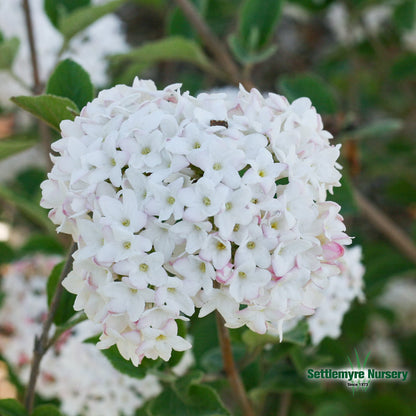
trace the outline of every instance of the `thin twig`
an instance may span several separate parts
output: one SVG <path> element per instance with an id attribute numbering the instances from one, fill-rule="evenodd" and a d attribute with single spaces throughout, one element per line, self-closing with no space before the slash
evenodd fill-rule
<path id="1" fill-rule="evenodd" d="M 356 189 L 354 189 L 354 196 L 361 213 L 371 222 L 373 226 L 386 236 L 406 257 L 416 264 L 416 246 L 407 234 L 403 231 L 385 214 Z"/>
<path id="2" fill-rule="evenodd" d="M 80 312 L 72 317 L 67 323 L 61 326 L 60 326 L 56 329 L 54 334 L 50 337 L 47 345 L 46 348 L 47 349 L 51 348 L 59 339 L 65 332 L 71 329 L 78 324 L 88 319 L 84 312 Z"/>
<path id="3" fill-rule="evenodd" d="M 39 74 L 39 69 L 36 49 L 34 33 L 32 21 L 31 16 L 29 0 L 23 0 L 22 5 L 24 12 L 26 26 L 29 45 L 30 51 L 32 70 L 33 76 L 33 92 L 36 94 L 40 94 L 43 89 Z"/>
<path id="4" fill-rule="evenodd" d="M 76 249 L 77 246 L 75 242 L 71 248 L 65 265 L 60 277 L 46 318 L 43 323 L 42 330 L 40 337 L 36 337 L 34 343 L 33 356 L 29 381 L 26 391 L 25 398 L 25 407 L 28 413 L 31 414 L 33 410 L 35 392 L 36 382 L 38 377 L 41 361 L 51 344 L 49 342 L 49 332 L 53 322 L 54 317 L 59 305 L 63 290 L 62 281 L 72 269 L 73 258 L 72 256 Z"/>
<path id="5" fill-rule="evenodd" d="M 286 391 L 281 394 L 281 396 L 280 405 L 278 413 L 278 416 L 287 416 L 289 412 L 291 401 L 292 395 L 290 391 Z"/>
<path id="6" fill-rule="evenodd" d="M 254 412 L 251 404 L 248 398 L 242 381 L 234 360 L 232 353 L 232 349 L 230 337 L 228 329 L 225 326 L 225 322 L 219 312 L 216 312 L 216 318 L 218 333 L 224 366 L 224 368 L 236 399 L 241 405 L 245 416 L 254 416 Z"/>
<path id="7" fill-rule="evenodd" d="M 215 35 L 199 13 L 195 6 L 188 0 L 176 0 L 177 4 L 188 19 L 199 35 L 205 45 L 210 51 L 217 62 L 223 69 L 232 81 L 234 84 L 243 83 L 247 89 L 254 87 L 250 80 L 244 78 L 235 62 L 224 45 L 224 42 Z"/>
<path id="8" fill-rule="evenodd" d="M 43 90 L 43 85 L 40 77 L 38 61 L 38 57 L 36 49 L 34 30 L 32 19 L 31 17 L 30 4 L 29 0 L 23 0 L 22 5 L 24 12 L 25 20 L 30 51 L 33 80 L 33 85 L 32 90 L 35 95 L 41 94 Z M 46 166 L 49 171 L 52 167 L 52 163 L 49 156 L 51 140 L 51 134 L 47 125 L 43 122 L 39 120 L 38 122 L 39 130 L 39 134 L 41 138 L 43 151 L 45 158 Z"/>

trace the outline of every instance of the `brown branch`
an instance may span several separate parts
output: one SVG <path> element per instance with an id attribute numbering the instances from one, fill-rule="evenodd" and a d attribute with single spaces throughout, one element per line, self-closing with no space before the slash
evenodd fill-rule
<path id="1" fill-rule="evenodd" d="M 280 407 L 279 406 L 278 416 L 287 416 L 289 412 L 292 396 L 292 395 L 290 391 L 286 391 L 281 394 Z"/>
<path id="2" fill-rule="evenodd" d="M 39 72 L 35 41 L 33 26 L 31 16 L 29 0 L 22 0 L 22 6 L 24 11 L 25 21 L 30 51 L 31 61 L 33 76 L 33 91 L 36 95 L 41 93 L 43 87 L 40 79 Z"/>
<path id="3" fill-rule="evenodd" d="M 43 85 L 40 78 L 38 60 L 36 48 L 34 31 L 30 8 L 30 4 L 29 0 L 22 0 L 22 6 L 24 11 L 25 21 L 30 52 L 32 70 L 33 80 L 33 85 L 32 90 L 35 95 L 41 94 L 43 90 Z M 38 121 L 39 131 L 42 143 L 43 152 L 45 156 L 46 166 L 49 171 L 52 167 L 52 163 L 49 156 L 51 140 L 51 134 L 47 125 L 43 121 Z"/>
<path id="4" fill-rule="evenodd" d="M 245 416 L 254 416 L 255 414 L 248 398 L 242 381 L 234 360 L 232 353 L 232 349 L 230 337 L 228 329 L 225 326 L 225 322 L 219 312 L 216 312 L 216 318 L 218 333 L 224 366 L 225 371 L 235 396 L 236 401 L 241 404 Z"/>
<path id="5" fill-rule="evenodd" d="M 201 38 L 206 47 L 208 48 L 217 62 L 223 69 L 229 77 L 232 82 L 236 84 L 240 83 L 240 82 L 244 84 L 246 88 L 252 88 L 253 86 L 252 82 L 248 79 L 244 79 L 244 78 L 235 62 L 224 45 L 224 41 L 220 39 L 215 35 L 199 13 L 195 6 L 188 0 L 175 0 L 178 6 L 186 16 Z"/>
<path id="6" fill-rule="evenodd" d="M 362 194 L 355 188 L 353 191 L 358 206 L 362 214 L 369 220 L 371 224 L 389 239 L 406 257 L 416 264 L 416 246 L 407 234 L 403 231 L 385 214 Z"/>
<path id="7" fill-rule="evenodd" d="M 75 251 L 77 246 L 74 242 L 71 248 L 64 268 L 59 279 L 47 316 L 43 324 L 40 337 L 36 337 L 34 343 L 33 356 L 29 381 L 25 395 L 25 407 L 28 413 L 31 414 L 33 410 L 36 383 L 38 378 L 41 361 L 50 346 L 49 333 L 52 323 L 60 302 L 63 291 L 62 281 L 72 269 L 73 259 L 72 255 Z"/>

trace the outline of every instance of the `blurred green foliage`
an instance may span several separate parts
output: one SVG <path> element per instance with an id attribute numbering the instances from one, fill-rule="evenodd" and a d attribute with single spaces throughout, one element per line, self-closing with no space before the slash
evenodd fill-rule
<path id="1" fill-rule="evenodd" d="M 327 338 L 317 347 L 311 346 L 306 326 L 302 324 L 286 335 L 282 343 L 275 337 L 257 335 L 249 331 L 232 330 L 234 354 L 240 366 L 245 385 L 259 415 L 277 414 L 282 402 L 282 391 L 293 395 L 288 416 L 366 415 L 413 415 L 416 405 L 414 377 L 404 384 L 374 383 L 367 392 L 359 392 L 354 396 L 340 383 L 309 383 L 305 377 L 305 369 L 314 366 L 347 366 L 347 357 L 357 348 L 368 354 L 377 339 L 371 336 L 370 323 L 375 318 L 387 320 L 391 328 L 390 337 L 400 351 L 403 368 L 415 371 L 416 335 L 400 332 L 394 311 L 387 311 L 376 300 L 393 277 L 401 275 L 416 277 L 415 266 L 362 217 L 354 201 L 352 187 L 357 187 L 405 230 L 415 226 L 416 212 L 416 136 L 415 109 L 416 65 L 415 0 L 382 1 L 364 0 L 335 1 L 331 0 L 194 0 L 193 4 L 212 30 L 228 47 L 241 71 L 261 90 L 282 93 L 291 100 L 308 95 L 323 117 L 325 126 L 335 135 L 334 143 L 343 143 L 343 187 L 335 190 L 334 199 L 342 205 L 342 212 L 356 243 L 363 246 L 366 269 L 366 303 L 354 305 L 345 317 L 341 338 L 334 340 Z M 45 7 L 51 21 L 68 39 L 104 14 L 117 9 L 124 20 L 133 44 L 131 51 L 110 58 L 113 82 L 131 83 L 135 76 L 152 77 L 159 86 L 179 82 L 192 93 L 228 86 L 227 77 L 195 29 L 174 2 L 160 0 L 113 1 L 104 6 L 91 6 L 89 0 L 65 1 L 46 1 Z M 136 415 L 230 415 L 224 406 L 228 393 L 223 376 L 204 381 L 199 370 L 221 373 L 223 364 L 218 346 L 215 318 L 211 315 L 201 319 L 191 318 L 188 330 L 193 336 L 194 371 L 179 379 L 166 377 L 164 392 Z M 52 76 L 47 87 L 48 96 L 14 98 L 16 103 L 57 129 L 62 118 L 71 118 L 93 95 L 93 87 L 81 68 L 71 61 L 63 61 Z M 12 204 L 32 222 L 33 236 L 17 250 L 6 244 L 0 244 L 0 263 L 37 250 L 47 253 L 62 253 L 62 245 L 53 237 L 36 235 L 40 228 L 51 230 L 45 213 L 30 196 L 42 178 L 32 174 L 19 176 L 11 188 L 0 187 L 0 198 Z M 143 377 L 143 370 L 169 373 L 169 368 L 175 363 L 144 365 L 138 370 L 120 357 L 116 347 L 103 352 L 116 368 L 128 374 Z M 31 136 L 16 136 L 11 140 L 0 142 L 0 157 L 6 157 L 32 145 Z M 0 39 L 0 68 L 10 68 L 19 44 L 17 39 Z M 376 30 L 369 23 L 375 7 L 385 6 L 389 11 Z M 10 415 L 20 415 L 20 407 L 10 402 L 0 402 L 0 409 Z M 145 34 L 138 29 L 145 26 L 150 15 L 155 23 Z M 335 19 L 333 12 L 342 3 L 345 17 Z M 222 391 L 221 399 L 214 389 Z"/>

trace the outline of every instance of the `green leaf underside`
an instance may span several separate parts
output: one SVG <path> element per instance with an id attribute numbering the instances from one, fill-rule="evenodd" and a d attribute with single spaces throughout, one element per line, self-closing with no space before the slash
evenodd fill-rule
<path id="1" fill-rule="evenodd" d="M 58 64 L 53 73 L 49 79 L 46 89 L 47 94 L 50 94 L 68 98 L 76 104 L 78 108 L 82 108 L 90 101 L 94 98 L 94 89 L 88 73 L 78 64 L 70 59 L 66 59 Z"/>
<path id="2" fill-rule="evenodd" d="M 19 153 L 32 147 L 38 142 L 37 138 L 24 135 L 20 135 L 18 136 L 14 136 L 6 139 L 0 140 L 0 160 L 5 159 L 15 154 Z"/>
<path id="3" fill-rule="evenodd" d="M 59 126 L 61 121 L 66 119 L 73 120 L 79 112 L 77 105 L 71 100 L 67 98 L 49 94 L 34 96 L 22 96 L 12 97 L 11 100 L 19 106 L 45 122 L 52 127 L 59 131 Z"/>
<path id="4" fill-rule="evenodd" d="M 114 368 L 123 374 L 124 374 L 133 378 L 143 379 L 149 372 L 149 370 L 155 370 L 163 363 L 162 359 L 154 360 L 144 358 L 139 366 L 135 367 L 132 362 L 122 357 L 117 348 L 118 347 L 114 345 L 107 349 L 100 349 L 101 353 L 106 357 Z M 99 341 L 99 336 L 94 336 L 84 341 L 84 343 L 88 343 L 95 344 Z"/>
<path id="5" fill-rule="evenodd" d="M 44 0 L 44 9 L 52 24 L 58 29 L 59 24 L 59 20 L 64 16 L 72 12 L 78 8 L 83 7 L 90 5 L 91 1 L 89 0 Z"/>
<path id="6" fill-rule="evenodd" d="M 27 416 L 27 413 L 24 408 L 23 405 L 16 400 L 14 399 L 4 399 L 0 400 L 0 415 L 3 416 Z"/>
<path id="7" fill-rule="evenodd" d="M 0 70 L 5 69 L 11 69 L 12 65 L 18 51 L 20 43 L 19 39 L 17 37 L 13 37 L 0 43 Z"/>
<path id="8" fill-rule="evenodd" d="M 242 45 L 249 51 L 257 51 L 263 48 L 270 39 L 273 33 L 281 14 L 282 4 L 282 0 L 246 0 L 241 9 L 238 32 Z"/>
<path id="9" fill-rule="evenodd" d="M 267 344 L 282 344 L 279 336 L 272 335 L 266 334 L 258 334 L 252 331 L 248 330 L 243 332 L 242 338 L 243 342 L 252 350 L 258 347 L 262 347 Z M 302 346 L 306 345 L 308 337 L 308 330 L 309 330 L 307 322 L 303 320 L 298 323 L 293 329 L 283 334 L 282 342 Z"/>
<path id="10" fill-rule="evenodd" d="M 340 140 L 345 139 L 363 140 L 365 139 L 390 135 L 395 133 L 402 129 L 403 125 L 403 121 L 398 119 L 384 119 L 382 120 L 377 120 L 357 129 L 349 131 L 341 135 Z"/>
<path id="11" fill-rule="evenodd" d="M 113 12 L 123 4 L 127 0 L 114 0 L 104 4 L 88 6 L 78 8 L 68 15 L 62 17 L 59 21 L 58 27 L 60 31 L 64 36 L 67 42 L 74 36 L 105 15 Z"/>
<path id="12" fill-rule="evenodd" d="M 412 30 L 415 24 L 416 12 L 416 0 L 405 0 L 398 3 L 394 10 L 393 15 L 393 19 L 395 24 L 399 31 L 403 32 Z"/>
<path id="13" fill-rule="evenodd" d="M 273 44 L 265 48 L 258 52 L 256 51 L 248 51 L 241 41 L 236 35 L 232 34 L 228 39 L 229 44 L 232 51 L 235 56 L 241 63 L 246 64 L 253 64 L 261 62 L 267 59 L 273 55 L 277 50 L 277 46 Z"/>
<path id="14" fill-rule="evenodd" d="M 319 113 L 328 114 L 334 114 L 337 110 L 337 104 L 336 99 L 329 85 L 321 78 L 313 74 L 306 73 L 292 76 L 284 76 L 280 78 L 278 85 L 282 92 L 291 101 L 301 97 L 307 97 L 311 99 L 312 103 L 316 108 Z"/>
<path id="15" fill-rule="evenodd" d="M 200 47 L 195 41 L 178 36 L 172 36 L 160 40 L 149 42 L 137 48 L 133 49 L 127 53 L 113 56 L 112 60 L 115 65 L 123 65 L 127 62 L 136 63 L 145 63 L 152 64 L 161 61 L 179 61 L 192 63 L 206 70 L 217 73 L 217 70 L 211 63 Z"/>
<path id="16" fill-rule="evenodd" d="M 215 390 L 208 385 L 200 384 L 203 372 L 195 371 L 176 381 L 173 385 L 168 387 L 156 398 L 150 402 L 147 408 L 148 414 L 154 416 L 168 415 L 173 416 L 230 416 L 230 412 L 224 406 Z"/>
<path id="17" fill-rule="evenodd" d="M 56 406 L 48 404 L 44 404 L 46 405 L 41 405 L 37 407 L 36 407 L 31 416 L 60 416 L 62 415 L 58 408 Z"/>
<path id="18" fill-rule="evenodd" d="M 0 185 L 0 199 L 4 200 L 17 208 L 25 215 L 35 223 L 39 225 L 46 230 L 51 233 L 55 235 L 55 227 L 48 218 L 46 210 L 42 208 L 37 204 L 23 197 L 12 190 L 4 186 Z"/>
<path id="19" fill-rule="evenodd" d="M 76 297 L 74 294 L 70 293 L 64 289 L 62 292 L 58 308 L 54 316 L 54 323 L 57 325 L 61 325 L 68 321 L 75 313 L 73 306 Z M 64 261 L 57 264 L 54 268 L 49 276 L 47 284 L 47 293 L 48 305 L 50 306 L 60 278 L 62 272 L 65 265 L 65 261 Z"/>

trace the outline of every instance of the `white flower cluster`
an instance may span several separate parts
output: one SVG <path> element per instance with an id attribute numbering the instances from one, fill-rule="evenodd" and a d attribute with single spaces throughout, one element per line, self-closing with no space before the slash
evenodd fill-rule
<path id="1" fill-rule="evenodd" d="M 352 45 L 360 42 L 369 37 L 377 35 L 381 33 L 392 16 L 392 7 L 386 4 L 374 4 L 367 7 L 357 16 L 354 17 L 349 11 L 347 5 L 343 2 L 334 2 L 328 9 L 327 20 L 329 27 L 334 34 L 338 42 L 344 45 Z"/>
<path id="2" fill-rule="evenodd" d="M 350 244 L 337 204 L 326 200 L 326 193 L 339 184 L 338 158 L 340 145 L 332 146 L 328 142 L 332 135 L 323 129 L 321 119 L 308 98 L 301 98 L 290 104 L 284 97 L 270 93 L 266 99 L 255 89 L 248 92 L 241 87 L 239 94 L 200 94 L 196 98 L 180 92 L 178 83 L 157 91 L 153 82 L 136 79 L 132 87 L 121 85 L 101 92 L 97 98 L 86 106 L 75 120 L 61 122 L 62 139 L 53 144 L 53 149 L 61 155 L 53 157 L 54 167 L 43 185 L 42 207 L 51 208 L 49 216 L 59 226 L 57 231 L 71 234 L 78 244 L 73 270 L 64 281 L 64 286 L 76 295 L 75 310 L 84 310 L 89 318 L 102 324 L 103 332 L 99 345 L 104 348 L 116 343 L 122 356 L 138 365 L 143 357 L 169 359 L 172 348 L 180 351 L 191 347 L 190 343 L 177 335 L 177 320 L 193 315 L 195 307 L 200 308 L 199 317 L 218 309 L 231 329 L 245 325 L 260 334 L 274 328 L 280 333 L 284 320 L 311 314 L 320 303 L 327 278 L 338 273 L 337 259 L 344 253 L 343 244 Z"/>
<path id="3" fill-rule="evenodd" d="M 362 302 L 364 299 L 363 289 L 364 283 L 363 278 L 365 270 L 361 262 L 362 252 L 360 245 L 346 250 L 339 262 L 341 274 L 330 277 L 328 285 L 324 293 L 324 299 L 314 315 L 308 318 L 308 323 L 313 344 L 318 345 L 324 337 L 338 338 L 341 333 L 341 327 L 345 313 L 349 310 L 352 302 L 356 298 Z"/>
<path id="4" fill-rule="evenodd" d="M 58 398 L 61 403 L 61 409 L 67 416 L 94 415 L 132 415 L 136 409 L 142 405 L 144 399 L 157 395 L 160 391 L 159 384 L 154 376 L 147 376 L 143 380 L 133 379 L 118 372 L 112 366 L 94 345 L 81 342 L 86 339 L 97 334 L 97 326 L 88 320 L 76 326 L 74 330 L 64 333 L 52 349 L 47 352 L 43 359 L 37 385 L 37 393 L 46 398 Z M 2 330 L 0 338 L 0 351 L 23 383 L 28 382 L 34 338 L 41 330 L 41 325 L 47 311 L 45 287 L 46 277 L 58 259 L 39 256 L 11 264 L 2 279 L 2 289 L 5 295 L 0 314 L 0 326 Z"/>
<path id="5" fill-rule="evenodd" d="M 30 0 L 30 6 L 34 29 L 34 35 L 37 52 L 41 80 L 45 82 L 59 59 L 68 58 L 74 59 L 90 73 L 94 84 L 99 85 L 105 85 L 107 81 L 107 64 L 106 57 L 111 54 L 124 52 L 128 49 L 122 27 L 122 23 L 118 17 L 113 14 L 102 17 L 86 29 L 71 39 L 67 51 L 60 57 L 59 53 L 64 41 L 62 34 L 51 24 L 44 10 L 44 0 Z M 23 9 L 21 2 L 8 0 L 0 0 L 0 30 L 5 38 L 18 37 L 20 44 L 18 53 L 13 66 L 13 72 L 21 78 L 24 82 L 30 86 L 32 82 L 32 76 L 30 52 Z M 0 81 L 1 85 L 0 102 L 3 106 L 10 105 L 9 97 L 14 96 L 29 93 L 6 72 L 0 70 Z M 103 3 L 103 0 L 93 0 L 92 4 Z"/>
<path id="6" fill-rule="evenodd" d="M 416 306 L 415 302 L 416 296 L 416 280 L 412 277 L 395 277 L 388 283 L 383 293 L 378 299 L 378 304 L 383 307 L 391 309 L 395 313 L 397 320 L 397 326 L 405 332 L 409 333 L 416 332 Z"/>

